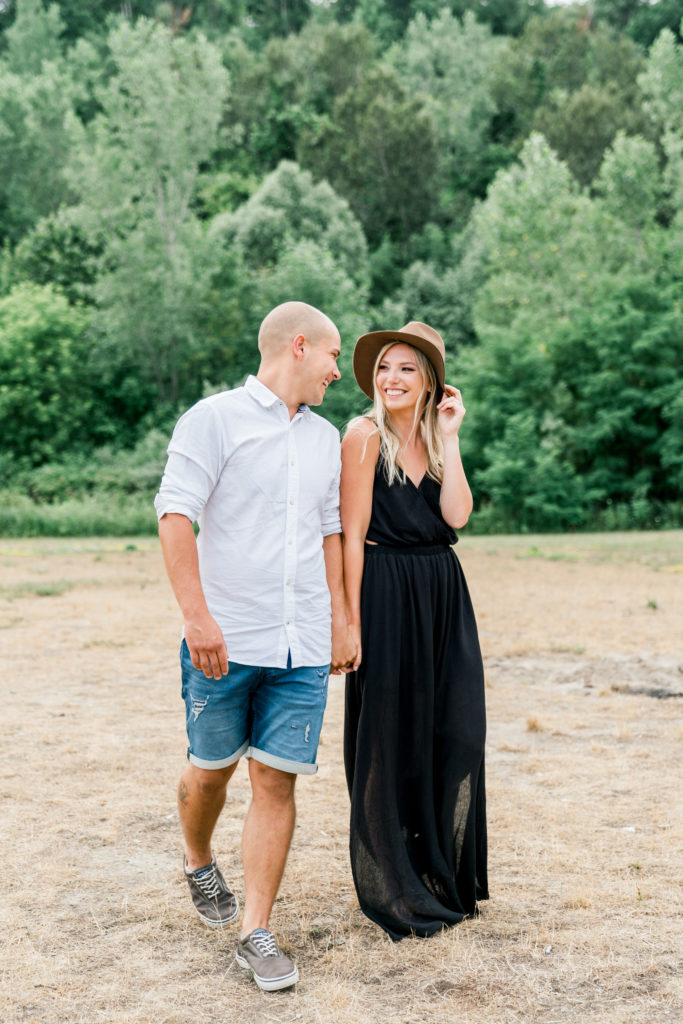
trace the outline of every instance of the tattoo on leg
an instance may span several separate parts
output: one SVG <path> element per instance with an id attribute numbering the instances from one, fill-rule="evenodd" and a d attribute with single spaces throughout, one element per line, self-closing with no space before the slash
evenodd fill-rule
<path id="1" fill-rule="evenodd" d="M 178 798 L 181 805 L 185 806 L 188 796 L 188 791 L 186 783 L 182 779 L 178 789 Z"/>

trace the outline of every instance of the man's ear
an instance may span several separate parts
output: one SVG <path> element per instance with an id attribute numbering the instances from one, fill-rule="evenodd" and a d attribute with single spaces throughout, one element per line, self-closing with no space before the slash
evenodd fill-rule
<path id="1" fill-rule="evenodd" d="M 292 349 L 296 359 L 300 361 L 304 358 L 305 344 L 305 338 L 303 334 L 297 334 L 292 341 Z"/>

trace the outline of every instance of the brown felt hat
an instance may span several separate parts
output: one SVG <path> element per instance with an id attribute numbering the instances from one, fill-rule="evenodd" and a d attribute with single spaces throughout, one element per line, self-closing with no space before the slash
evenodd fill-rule
<path id="1" fill-rule="evenodd" d="M 388 330 L 371 332 L 363 335 L 357 340 L 353 355 L 353 369 L 356 380 L 361 389 L 370 399 L 374 399 L 374 383 L 373 374 L 375 363 L 380 352 L 384 346 L 393 342 L 409 344 L 422 352 L 429 360 L 435 372 L 439 388 L 443 391 L 445 380 L 445 348 L 443 340 L 437 331 L 424 323 L 412 321 L 397 331 Z"/>

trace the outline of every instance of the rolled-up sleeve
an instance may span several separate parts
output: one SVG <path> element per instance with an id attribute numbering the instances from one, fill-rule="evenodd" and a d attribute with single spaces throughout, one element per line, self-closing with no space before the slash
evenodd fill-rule
<path id="1" fill-rule="evenodd" d="M 154 501 L 158 519 L 169 513 L 183 514 L 192 522 L 196 521 L 213 490 L 226 458 L 224 438 L 211 407 L 204 402 L 200 402 L 181 417 L 176 426 L 168 448 L 168 458 L 160 486 Z"/>
<path id="2" fill-rule="evenodd" d="M 340 506 L 340 498 L 339 494 L 341 465 L 340 447 L 337 437 L 337 442 L 334 453 L 336 458 L 335 470 L 332 481 L 328 490 L 323 510 L 322 521 L 322 535 L 326 536 L 337 533 L 341 533 Z"/>

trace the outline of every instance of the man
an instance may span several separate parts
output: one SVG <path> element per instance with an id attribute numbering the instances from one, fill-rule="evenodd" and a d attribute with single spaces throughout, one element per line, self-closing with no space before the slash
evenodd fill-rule
<path id="1" fill-rule="evenodd" d="M 243 386 L 200 401 L 179 419 L 168 449 L 169 458 L 155 503 L 167 572 L 184 618 L 181 664 L 189 746 L 188 761 L 178 788 L 178 805 L 185 843 L 185 873 L 198 915 L 211 927 L 222 927 L 238 917 L 238 902 L 219 871 L 211 847 L 212 834 L 226 798 L 226 787 L 242 755 L 248 757 L 252 799 L 244 825 L 242 845 L 246 901 L 236 959 L 265 991 L 286 988 L 299 980 L 296 966 L 282 953 L 267 926 L 282 876 L 295 822 L 294 786 L 297 774 L 313 774 L 330 670 L 352 664 L 356 651 L 348 629 L 344 605 L 339 507 L 340 444 L 337 430 L 307 407 L 321 405 L 328 385 L 339 377 L 340 336 L 336 326 L 322 312 L 302 302 L 285 302 L 266 315 L 259 332 L 260 368 Z M 201 528 L 196 542 L 192 522 Z"/>

